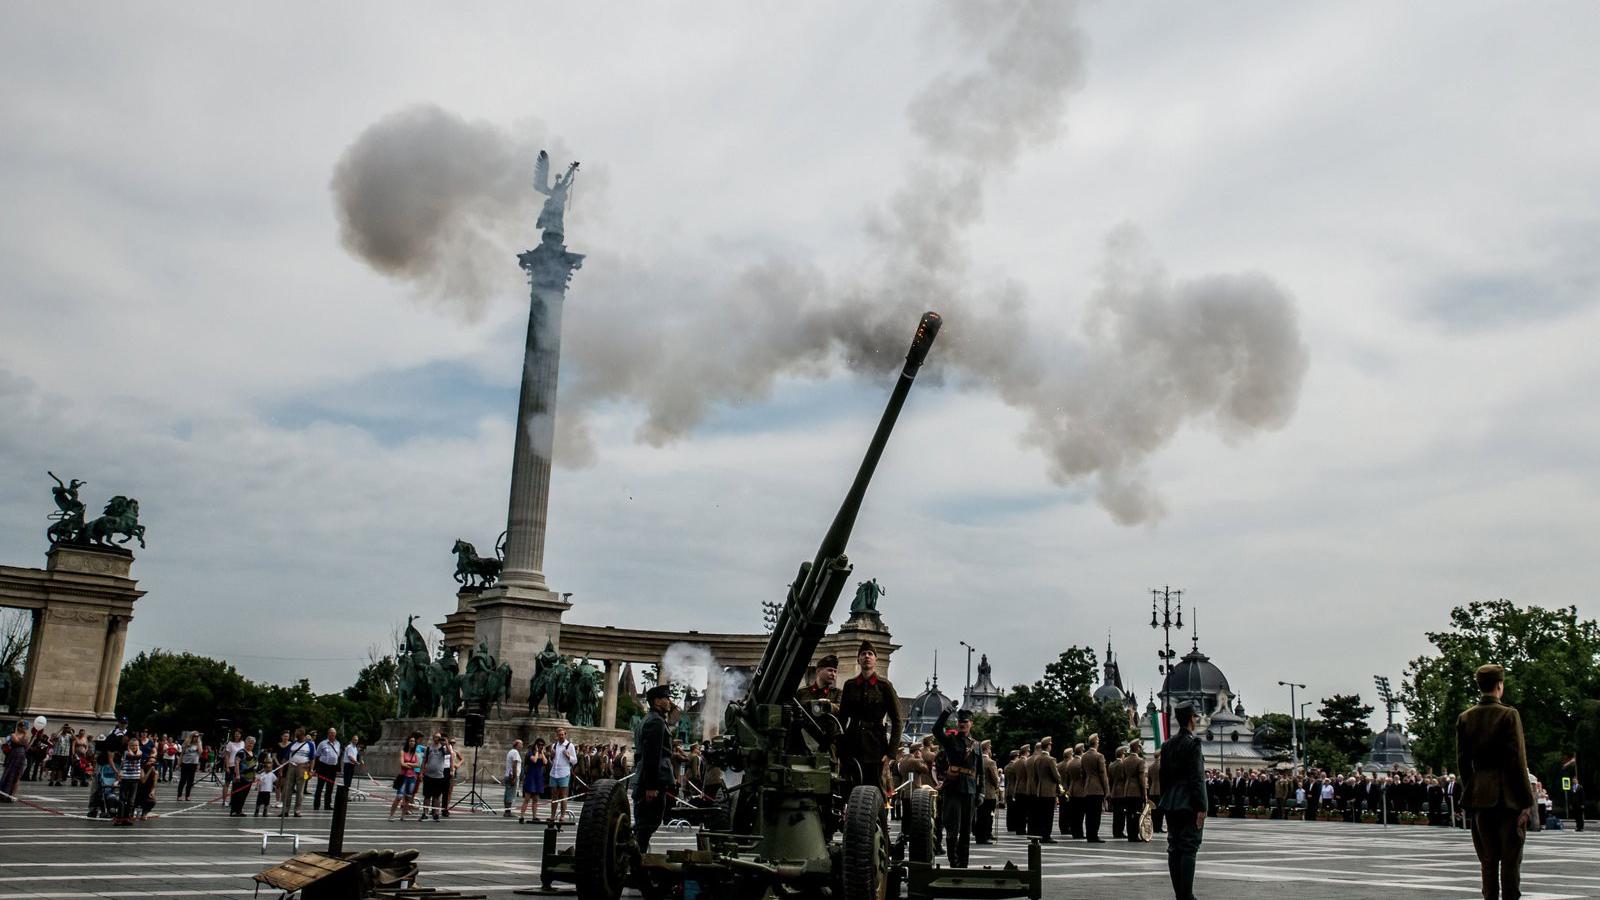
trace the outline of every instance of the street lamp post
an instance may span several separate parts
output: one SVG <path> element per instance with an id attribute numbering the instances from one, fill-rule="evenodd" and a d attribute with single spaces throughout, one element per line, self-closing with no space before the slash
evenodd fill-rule
<path id="1" fill-rule="evenodd" d="M 963 640 L 959 641 L 960 645 L 966 648 L 966 680 L 962 700 L 962 705 L 964 708 L 968 706 L 970 701 L 971 679 L 971 657 L 975 648 Z"/>
<path id="2" fill-rule="evenodd" d="M 1157 653 L 1162 662 L 1157 671 L 1163 675 L 1162 692 L 1162 725 L 1170 730 L 1171 714 L 1171 699 L 1165 684 L 1166 677 L 1170 674 L 1176 654 L 1170 643 L 1170 631 L 1174 628 L 1183 629 L 1181 597 L 1184 591 L 1164 587 L 1160 589 L 1152 589 L 1152 629 L 1161 629 L 1164 633 L 1164 648 Z M 1160 744 L 1162 736 L 1158 733 L 1155 740 Z M 1176 616 L 1173 615 L 1173 604 L 1176 600 Z"/>
<path id="3" fill-rule="evenodd" d="M 1291 694 L 1291 747 L 1294 765 L 1297 770 L 1301 767 L 1300 756 L 1297 738 L 1295 710 L 1296 710 L 1295 695 L 1296 688 L 1306 689 L 1307 685 L 1284 681 L 1278 681 L 1279 686 L 1286 686 L 1290 688 Z"/>
<path id="4" fill-rule="evenodd" d="M 1301 754 L 1302 760 L 1308 769 L 1309 757 L 1309 738 L 1307 725 L 1301 725 L 1300 730 L 1301 742 L 1304 750 Z M 1307 721 L 1305 713 L 1306 707 L 1313 704 L 1314 701 L 1305 701 L 1298 704 L 1299 718 L 1302 721 Z"/>

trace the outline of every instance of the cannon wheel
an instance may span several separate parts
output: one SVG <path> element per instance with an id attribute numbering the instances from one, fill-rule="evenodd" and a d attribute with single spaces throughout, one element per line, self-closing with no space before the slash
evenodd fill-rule
<path id="1" fill-rule="evenodd" d="M 632 833 L 629 807 L 624 783 L 606 778 L 596 783 L 580 814 L 576 838 L 575 881 L 578 897 L 582 900 L 617 900 L 631 879 L 637 852 Z"/>
<path id="2" fill-rule="evenodd" d="M 853 789 L 848 799 L 843 836 L 843 900 L 886 900 L 888 887 L 888 855 L 887 838 L 879 824 L 883 809 L 882 795 L 877 788 L 869 785 L 859 785 Z"/>
<path id="3" fill-rule="evenodd" d="M 907 838 L 907 857 L 909 862 L 930 863 L 934 862 L 934 800 L 932 791 L 912 787 L 907 799 L 902 829 Z"/>

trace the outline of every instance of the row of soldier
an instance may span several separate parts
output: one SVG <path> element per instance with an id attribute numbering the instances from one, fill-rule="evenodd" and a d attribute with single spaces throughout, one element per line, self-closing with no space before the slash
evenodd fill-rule
<path id="1" fill-rule="evenodd" d="M 1143 840 L 1141 825 L 1147 802 L 1159 797 L 1159 752 L 1147 762 L 1139 740 L 1117 748 L 1112 760 L 1100 751 L 1099 735 L 1090 735 L 1086 741 L 1063 750 L 1058 758 L 1053 753 L 1053 739 L 1046 737 L 1012 752 L 1005 767 L 1006 825 L 1010 832 L 1034 836 L 1044 843 L 1053 843 L 1052 829 L 1058 827 L 1061 835 L 1099 844 L 1104 811 L 1110 809 L 1112 837 L 1132 841 Z M 1159 812 L 1152 811 L 1151 830 L 1161 832 Z"/>

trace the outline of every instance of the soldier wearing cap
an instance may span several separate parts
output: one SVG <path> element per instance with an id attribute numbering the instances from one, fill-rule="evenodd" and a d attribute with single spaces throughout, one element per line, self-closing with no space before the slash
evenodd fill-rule
<path id="1" fill-rule="evenodd" d="M 1056 802 L 1060 787 L 1059 776 L 1051 750 L 1053 741 L 1048 735 L 1036 742 L 1034 755 L 1030 761 L 1030 771 L 1033 787 L 1033 795 L 1029 819 L 1030 829 L 1029 833 L 1043 843 L 1055 843 L 1052 834 Z"/>
<path id="2" fill-rule="evenodd" d="M 842 686 L 839 701 L 839 716 L 843 730 L 837 749 L 846 798 L 856 785 L 869 785 L 881 788 L 882 775 L 889 750 L 900 740 L 901 730 L 897 692 L 891 683 L 877 674 L 877 658 L 872 642 L 863 640 L 859 648 L 857 658 L 859 673 Z"/>
<path id="3" fill-rule="evenodd" d="M 1109 789 L 1109 780 L 1106 759 L 1099 751 L 1099 734 L 1091 734 L 1087 741 L 1088 748 L 1082 756 L 1082 768 L 1085 781 L 1083 793 L 1083 808 L 1085 823 L 1086 843 L 1104 843 L 1099 833 L 1103 805 Z"/>
<path id="4" fill-rule="evenodd" d="M 670 729 L 665 718 L 672 708 L 670 684 L 658 684 L 645 692 L 649 711 L 640 728 L 634 751 L 636 777 L 633 792 L 635 821 L 634 834 L 641 853 L 648 852 L 651 837 L 661 824 L 666 808 L 666 794 L 674 783 L 672 748 L 670 742 Z"/>
<path id="5" fill-rule="evenodd" d="M 1480 862 L 1483 898 L 1494 900 L 1502 896 L 1510 900 L 1520 896 L 1520 867 L 1526 830 L 1534 800 L 1530 785 L 1523 731 L 1518 711 L 1502 702 L 1504 691 L 1504 669 L 1497 665 L 1486 665 L 1476 670 L 1475 678 L 1482 695 L 1476 704 L 1460 714 L 1456 728 L 1458 753 L 1457 766 L 1462 784 L 1462 806 L 1472 818 L 1473 845 Z"/>
<path id="6" fill-rule="evenodd" d="M 1184 703 L 1175 710 L 1180 732 L 1162 746 L 1160 756 L 1161 807 L 1168 831 L 1168 866 L 1176 900 L 1194 900 L 1193 886 L 1197 856 L 1208 805 L 1202 745 L 1193 733 L 1198 711 L 1190 704 Z"/>
<path id="7" fill-rule="evenodd" d="M 814 680 L 800 689 L 797 693 L 796 699 L 803 705 L 808 705 L 815 701 L 826 701 L 830 707 L 829 712 L 837 713 L 842 692 L 837 685 L 838 659 L 836 655 L 828 654 L 818 660 L 815 667 Z"/>
<path id="8" fill-rule="evenodd" d="M 967 867 L 975 802 L 979 795 L 981 780 L 985 775 L 980 745 L 970 735 L 973 717 L 971 710 L 963 709 L 957 714 L 958 725 L 951 733 L 945 730 L 952 710 L 944 709 L 933 725 L 933 736 L 943 751 L 939 797 L 947 860 L 952 867 Z"/>
<path id="9" fill-rule="evenodd" d="M 1028 801 L 1032 798 L 1023 788 L 1027 780 L 1028 759 L 1031 755 L 1031 745 L 1025 745 L 1014 752 L 1005 769 L 1007 805 L 1006 823 L 1008 832 L 1022 834 L 1027 832 Z"/>

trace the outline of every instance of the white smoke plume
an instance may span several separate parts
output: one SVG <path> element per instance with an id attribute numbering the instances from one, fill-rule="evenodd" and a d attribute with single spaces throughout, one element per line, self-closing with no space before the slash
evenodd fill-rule
<path id="1" fill-rule="evenodd" d="M 710 648 L 703 645 L 677 642 L 670 645 L 663 654 L 660 670 L 662 682 L 691 687 L 703 692 L 704 701 L 701 716 L 702 736 L 707 739 L 717 736 L 728 704 L 742 696 L 748 683 L 748 675 L 742 671 L 725 669 L 715 658 Z"/>
<path id="2" fill-rule="evenodd" d="M 1187 424 L 1211 424 L 1232 439 L 1284 426 L 1293 415 L 1308 360 L 1292 298 L 1267 275 L 1248 273 L 1173 280 L 1151 257 L 1130 225 L 1109 236 L 1099 279 L 1079 328 L 1065 332 L 1028 321 L 1029 298 L 1018 285 L 970 277 L 966 232 L 982 221 L 986 189 L 1028 150 L 1051 142 L 1063 131 L 1069 98 L 1083 84 L 1086 41 L 1076 22 L 1076 4 L 1051 2 L 969 2 L 941 4 L 930 12 L 930 29 L 955 29 L 959 64 L 935 75 L 910 103 L 906 115 L 920 150 L 904 163 L 905 179 L 864 223 L 870 261 L 829 272 L 810 262 L 774 257 L 721 283 L 696 279 L 717 265 L 651 264 L 594 252 L 582 275 L 583 310 L 566 321 L 558 462 L 571 465 L 594 457 L 584 418 L 596 402 L 621 401 L 644 409 L 637 438 L 657 446 L 681 438 L 718 408 L 761 401 L 781 377 L 826 377 L 842 368 L 875 375 L 899 364 L 911 326 L 923 309 L 939 309 L 946 321 L 928 372 L 968 389 L 987 390 L 1028 415 L 1022 441 L 1041 450 L 1055 481 L 1092 483 L 1096 500 L 1122 525 L 1153 521 L 1164 512 L 1158 494 L 1146 481 L 1145 462 Z M 351 240 L 350 247 L 441 247 L 450 273 L 473 255 L 454 252 L 459 239 L 428 231 L 422 240 L 401 226 L 408 239 Z M 467 236 L 494 232 L 493 204 L 470 195 L 451 207 L 467 218 Z M 439 279 L 438 252 L 379 257 L 401 278 L 420 260 L 426 281 Z M 436 118 L 427 140 L 406 132 L 407 141 L 472 144 L 476 131 Z M 365 181 L 363 158 L 388 159 L 393 153 L 351 148 L 334 183 Z M 514 192 L 528 201 L 537 196 L 518 182 Z M 530 218 L 515 218 L 525 241 Z"/>

